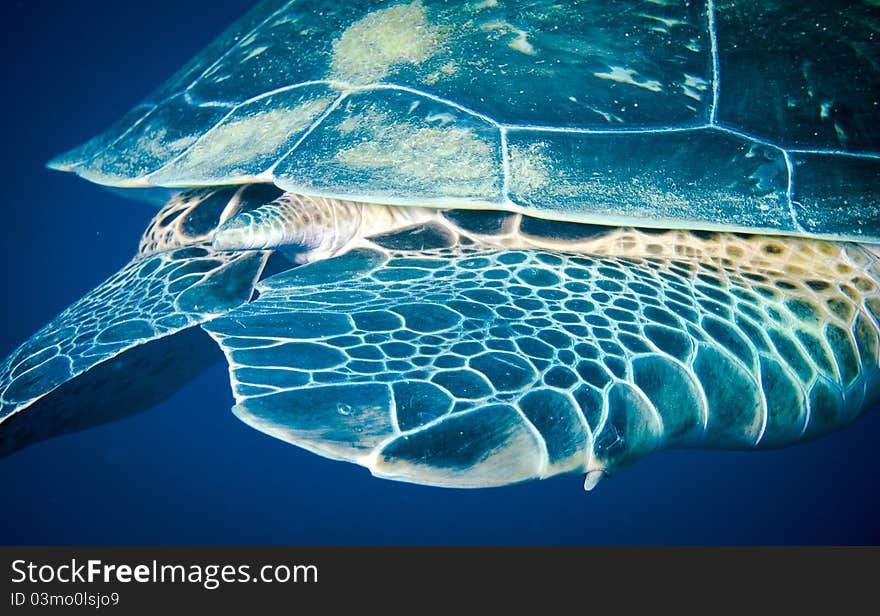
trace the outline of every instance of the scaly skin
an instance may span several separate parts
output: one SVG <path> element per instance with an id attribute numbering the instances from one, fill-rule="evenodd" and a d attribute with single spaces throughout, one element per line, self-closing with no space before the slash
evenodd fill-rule
<path id="1" fill-rule="evenodd" d="M 276 200 L 253 211 L 238 214 L 223 224 L 213 237 L 213 247 L 218 250 L 272 249 L 284 246 L 297 252 L 296 262 L 303 263 L 328 258 L 345 251 L 364 237 L 414 224 L 435 217 L 436 210 L 414 207 L 397 207 L 344 200 L 285 193 Z"/>
<path id="2" fill-rule="evenodd" d="M 351 253 L 266 280 L 259 300 L 205 326 L 227 353 L 240 417 L 257 428 L 327 456 L 359 462 L 380 476 L 422 483 L 466 487 L 503 484 L 567 472 L 587 472 L 587 485 L 661 447 L 758 448 L 788 445 L 847 425 L 878 398 L 878 256 L 871 250 L 857 245 L 796 238 L 582 226 L 553 229 L 557 236 L 540 235 L 556 224 L 503 214 L 498 225 L 460 225 L 451 213 L 436 212 L 428 224 L 375 236 Z M 387 315 L 378 329 L 372 324 L 378 314 Z"/>
<path id="3" fill-rule="evenodd" d="M 876 248 L 808 239 L 574 225 L 504 213 L 447 211 L 314 199 L 250 187 L 187 192 L 171 200 L 148 227 L 135 260 L 36 334 L 5 361 L 0 372 L 0 453 L 8 453 L 40 438 L 105 421 L 131 410 L 126 395 L 161 399 L 160 388 L 189 377 L 188 348 L 197 338 L 177 333 L 201 323 L 227 354 L 239 417 L 256 428 L 326 456 L 358 462 L 383 477 L 444 486 L 483 487 L 572 472 L 586 472 L 586 486 L 662 447 L 755 448 L 785 446 L 843 427 L 876 402 L 880 388 L 878 329 L 880 268 Z M 262 281 L 259 300 L 245 304 L 268 252 L 256 253 L 249 248 L 278 244 L 308 263 Z M 252 225 L 237 237 L 235 219 Z M 85 400 L 101 400 L 102 409 L 91 412 Z"/>

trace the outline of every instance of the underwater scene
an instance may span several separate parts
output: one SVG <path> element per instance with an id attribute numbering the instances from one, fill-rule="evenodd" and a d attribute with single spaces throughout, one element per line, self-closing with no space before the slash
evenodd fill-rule
<path id="1" fill-rule="evenodd" d="M 877 47 L 880 13 L 875 3 L 707 2 L 324 1 L 122 2 L 6 3 L 3 8 L 6 215 L 2 238 L 4 298 L 0 306 L 0 446 L 0 544 L 17 545 L 874 545 L 880 540 L 880 498 L 876 494 L 880 325 L 880 176 Z"/>

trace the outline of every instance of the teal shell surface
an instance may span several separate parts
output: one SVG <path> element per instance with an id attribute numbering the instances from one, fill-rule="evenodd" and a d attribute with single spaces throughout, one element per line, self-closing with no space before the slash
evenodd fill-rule
<path id="1" fill-rule="evenodd" d="M 49 163 L 96 182 L 116 187 L 172 187 L 271 182 L 288 191 L 385 203 L 516 210 L 551 219 L 655 227 L 731 230 L 880 242 L 880 12 L 875 1 L 855 2 L 845 9 L 796 1 L 626 1 L 517 2 L 502 0 L 388 2 L 266 1 L 255 7 L 148 98 L 101 135 Z"/>

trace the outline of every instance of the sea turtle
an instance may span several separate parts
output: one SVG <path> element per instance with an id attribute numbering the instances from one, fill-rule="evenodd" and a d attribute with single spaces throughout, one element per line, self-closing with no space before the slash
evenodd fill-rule
<path id="1" fill-rule="evenodd" d="M 171 196 L 147 229 L 134 260 L 26 341 L 0 366 L 0 453 L 149 407 L 197 373 L 222 349 L 228 362 L 237 416 L 259 430 L 325 456 L 364 464 L 377 476 L 440 486 L 482 488 L 579 471 L 590 489 L 601 478 L 662 447 L 752 448 L 785 446 L 843 427 L 879 400 L 880 84 L 876 2 L 846 6 L 789 1 L 390 1 L 268 0 L 258 5 L 108 131 L 49 163 L 92 181 L 149 196 L 164 188 Z"/>

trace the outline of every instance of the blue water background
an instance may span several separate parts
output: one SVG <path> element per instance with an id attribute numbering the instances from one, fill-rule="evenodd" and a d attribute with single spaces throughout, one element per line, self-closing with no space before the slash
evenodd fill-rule
<path id="1" fill-rule="evenodd" d="M 88 431 L 43 442 L 0 460 L 0 544 L 843 544 L 877 544 L 880 539 L 880 495 L 878 489 L 880 413 L 874 412 L 844 431 L 807 444 L 772 452 L 664 452 L 651 456 L 585 494 L 578 475 L 498 489 L 463 491 L 423 487 L 375 479 L 363 468 L 324 459 L 271 438 L 244 425 L 229 412 L 232 401 L 224 365 L 218 364 L 160 407 L 146 413 Z M 87 2 L 4 2 L 2 14 L 2 175 L 0 353 L 5 355 L 57 313 L 125 264 L 154 211 L 73 176 L 44 169 L 45 160 L 102 130 L 152 90 L 246 9 L 248 2 L 156 0 L 142 2 L 95 0 Z"/>

